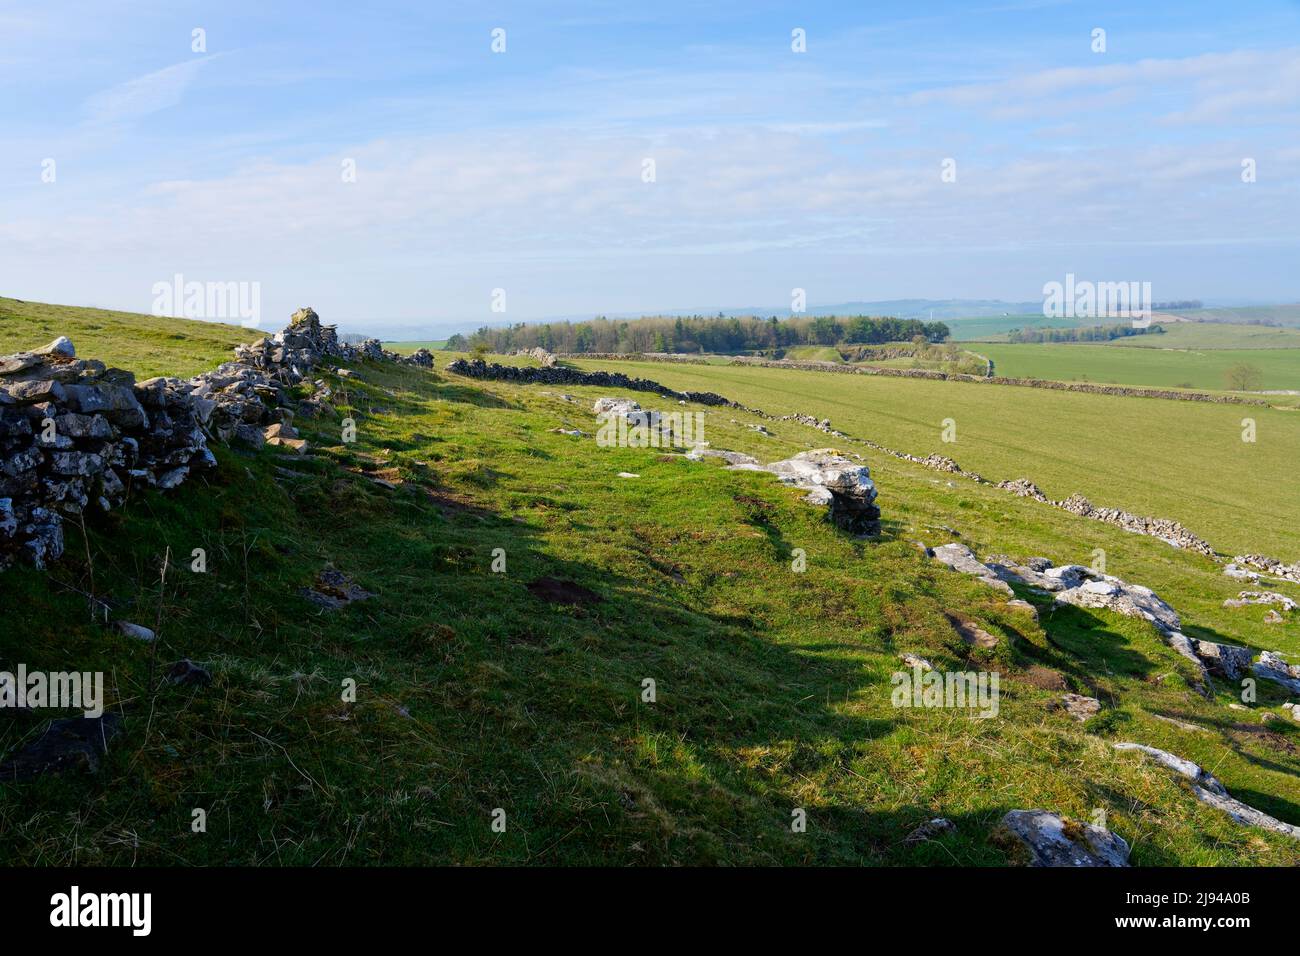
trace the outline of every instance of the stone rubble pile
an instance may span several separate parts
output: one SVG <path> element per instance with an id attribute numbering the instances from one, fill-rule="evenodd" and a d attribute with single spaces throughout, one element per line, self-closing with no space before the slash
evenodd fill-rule
<path id="1" fill-rule="evenodd" d="M 558 360 L 556 355 L 539 346 L 531 349 L 517 349 L 510 353 L 513 356 L 523 356 L 530 357 L 539 362 L 542 367 L 547 368 L 556 366 Z"/>
<path id="2" fill-rule="evenodd" d="M 1224 607 L 1243 607 L 1255 605 L 1270 605 L 1275 604 L 1288 612 L 1296 610 L 1297 602 L 1287 596 L 1274 592 L 1263 592 L 1244 590 L 1239 592 L 1238 598 L 1225 600 L 1223 604 Z"/>
<path id="3" fill-rule="evenodd" d="M 161 376 L 137 383 L 134 374 L 77 356 L 72 342 L 61 337 L 45 347 L 0 358 L 0 571 L 20 561 L 42 569 L 63 554 L 63 516 L 120 507 L 132 489 L 146 487 L 167 490 L 179 485 L 191 474 L 216 465 L 208 440 L 245 442 L 257 447 L 268 441 L 300 452 L 303 446 L 293 429 L 284 391 L 304 381 L 314 367 L 326 361 L 370 359 L 430 367 L 432 354 L 403 357 L 386 351 L 373 339 L 354 347 L 340 343 L 334 327 L 322 325 L 312 308 L 296 311 L 285 331 L 236 348 L 235 359 L 187 381 Z M 313 396 L 299 406 L 301 414 L 318 414 L 327 408 L 328 388 L 318 380 Z"/>
<path id="4" fill-rule="evenodd" d="M 1216 555 L 1210 544 L 1189 531 L 1179 523 L 1169 519 L 1140 516 L 1120 509 L 1095 507 L 1082 495 L 1074 494 L 1061 503 L 1052 502 L 1058 507 L 1077 515 L 1112 524 L 1130 532 L 1156 537 L 1176 547 L 1199 553 L 1212 558 Z"/>
<path id="5" fill-rule="evenodd" d="M 1279 560 L 1262 555 L 1253 554 L 1235 556 L 1233 564 L 1228 566 L 1243 569 L 1254 569 L 1271 577 L 1286 580 L 1300 582 L 1300 564 L 1287 564 Z"/>

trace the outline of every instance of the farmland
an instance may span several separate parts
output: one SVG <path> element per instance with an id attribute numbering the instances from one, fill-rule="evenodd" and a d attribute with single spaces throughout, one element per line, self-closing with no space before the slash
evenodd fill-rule
<path id="1" fill-rule="evenodd" d="M 1300 555 L 1300 496 L 1295 495 L 1294 468 L 1300 457 L 1300 413 L 1282 409 L 1084 394 L 1020 387 L 731 366 L 707 367 L 650 363 L 579 361 L 579 367 L 611 369 L 664 382 L 674 388 L 717 391 L 734 400 L 778 414 L 800 412 L 828 418 L 838 429 L 920 456 L 936 452 L 955 458 L 963 467 L 995 480 L 1030 477 L 1049 495 L 1060 499 L 1078 491 L 1099 504 L 1178 519 L 1223 550 L 1261 550 L 1290 558 Z M 1242 420 L 1248 416 L 1257 422 L 1257 441 L 1242 441 Z M 955 421 L 957 442 L 945 443 L 941 435 L 945 418 Z"/>
<path id="2" fill-rule="evenodd" d="M 1113 344 L 981 344 L 976 348 L 994 360 L 997 374 L 1003 376 L 1161 387 L 1183 387 L 1208 390 L 1225 390 L 1228 386 L 1228 371 L 1244 363 L 1259 371 L 1256 389 L 1300 389 L 1300 348 L 1267 348 L 1234 349 L 1156 346 L 1152 342 L 1164 336 L 1140 336 L 1142 347 L 1126 347 Z"/>

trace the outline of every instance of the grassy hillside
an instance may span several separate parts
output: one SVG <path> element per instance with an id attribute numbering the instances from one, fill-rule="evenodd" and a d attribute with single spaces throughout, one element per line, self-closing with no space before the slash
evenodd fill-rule
<path id="1" fill-rule="evenodd" d="M 554 429 L 594 430 L 591 402 L 613 390 L 480 383 L 411 368 L 361 364 L 350 379 L 328 378 L 359 430 L 356 445 L 340 445 L 337 419 L 302 423 L 316 453 L 299 461 L 220 448 L 218 472 L 167 495 L 144 491 L 124 510 L 69 530 L 68 557 L 47 575 L 21 568 L 0 576 L 0 663 L 48 669 L 102 669 L 127 726 L 97 774 L 0 785 L 0 851 L 10 863 L 219 864 L 591 863 L 596 864 L 1005 864 L 989 830 L 1008 809 L 1043 807 L 1087 820 L 1098 810 L 1134 846 L 1134 864 L 1290 865 L 1300 861 L 1297 842 L 1239 825 L 1195 800 L 1162 769 L 1109 748 L 1119 738 L 1166 748 L 1208 766 L 1235 795 L 1299 825 L 1300 727 L 1258 722 L 1283 699 L 1266 686 L 1251 710 L 1231 711 L 1228 688 L 1206 701 L 1187 686 L 1188 670 L 1148 625 L 1100 611 L 1043 609 L 1041 626 L 983 586 L 930 562 L 913 544 L 965 540 L 977 549 L 1087 563 L 1104 548 L 1111 573 L 1152 586 L 1182 612 L 1188 634 L 1300 652 L 1297 624 L 1265 625 L 1262 608 L 1223 609 L 1238 587 L 1208 561 L 1122 531 L 888 458 L 872 459 L 886 529 L 878 542 L 849 539 L 768 475 L 729 471 L 657 449 L 604 448 Z M 997 670 L 1004 677 L 1000 715 L 983 721 L 956 710 L 898 710 L 890 701 L 900 651 L 923 654 L 941 669 Z M 211 668 L 213 687 L 152 689 L 150 648 L 92 624 L 81 592 L 92 592 L 122 619 L 161 623 L 158 667 L 185 656 Z M 642 374 L 689 380 L 771 408 L 815 402 L 789 393 L 800 372 L 651 365 Z M 759 436 L 744 413 L 703 410 L 709 442 L 772 460 L 827 441 L 822 434 L 787 421 Z M 886 392 L 857 392 L 856 378 L 822 375 L 801 384 L 807 396 L 828 396 L 838 426 L 880 425 L 887 417 L 847 422 L 848 406 L 874 414 Z M 339 612 L 322 612 L 298 593 L 331 564 L 376 595 Z M 1087 727 L 1050 708 L 1065 688 L 1099 697 L 1112 715 Z M 543 576 L 575 583 L 594 599 L 554 605 L 528 589 Z M 995 649 L 971 649 L 956 636 L 946 614 L 973 619 L 1000 639 Z M 914 826 L 940 813 L 957 823 L 957 834 L 914 846 L 902 840 Z M 965 408 L 985 394 L 1024 392 L 970 385 L 957 412 L 965 443 L 985 433 Z M 0 752 L 38 731 L 37 719 L 3 716 Z M 188 570 L 193 548 L 207 549 L 208 573 Z M 207 810 L 208 833 L 191 832 L 192 809 Z M 791 832 L 792 809 L 807 810 L 807 833 Z M 506 810 L 506 832 L 491 831 L 494 808 Z M 358 682 L 356 703 L 341 700 L 344 680 Z M 796 547 L 807 553 L 807 571 L 791 569 Z M 161 587 L 158 567 L 170 547 L 172 566 Z M 505 549 L 505 573 L 491 570 L 496 548 Z M 655 680 L 656 701 L 642 700 L 645 679 Z"/>
<path id="2" fill-rule="evenodd" d="M 0 355 L 44 345 L 61 334 L 72 340 L 80 355 L 134 371 L 140 379 L 166 374 L 187 377 L 226 361 L 236 344 L 253 341 L 264 333 L 233 325 L 168 318 L 90 308 L 42 304 L 0 297 Z"/>
<path id="3" fill-rule="evenodd" d="M 837 348 L 830 346 L 796 346 L 785 350 L 784 358 L 793 361 L 814 361 L 838 363 L 843 363 L 843 357 Z"/>
<path id="4" fill-rule="evenodd" d="M 1291 560 L 1300 559 L 1300 497 L 1294 494 L 1294 463 L 1300 459 L 1300 413 L 1279 409 L 1104 396 L 1018 387 L 727 366 L 715 368 L 644 363 L 582 361 L 583 368 L 610 368 L 661 381 L 677 389 L 715 390 L 735 400 L 776 413 L 802 412 L 829 418 L 838 429 L 920 456 L 938 452 L 993 480 L 1030 476 L 1053 498 L 1081 492 L 1097 503 L 1177 519 L 1224 550 L 1261 551 Z M 1242 418 L 1256 419 L 1257 442 L 1242 442 Z M 957 423 L 957 442 L 942 442 L 943 421 L 950 418 Z"/>
<path id="5" fill-rule="evenodd" d="M 1258 369 L 1261 389 L 1300 389 L 1300 348 L 1263 348 L 1232 349 L 1213 347 L 1202 350 L 1170 343 L 1159 349 L 1148 342 L 1142 347 L 1117 347 L 1113 344 L 981 344 L 980 349 L 995 361 L 997 375 L 1161 387 L 1183 387 L 1222 391 L 1229 387 L 1228 370 L 1244 363 Z M 1140 336 L 1133 339 L 1156 339 L 1165 340 L 1165 336 Z"/>

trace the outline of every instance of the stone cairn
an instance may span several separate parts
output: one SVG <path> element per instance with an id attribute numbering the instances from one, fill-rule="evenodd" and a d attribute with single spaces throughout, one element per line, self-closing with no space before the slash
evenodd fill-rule
<path id="1" fill-rule="evenodd" d="M 333 326 L 323 326 L 312 308 L 296 311 L 284 331 L 235 349 L 235 359 L 187 381 L 172 377 L 158 377 L 137 383 L 132 373 L 76 356 L 74 344 L 63 336 L 41 349 L 0 357 L 0 571 L 20 561 L 42 569 L 63 555 L 63 516 L 118 508 L 135 488 L 175 489 L 191 474 L 217 465 L 208 441 L 283 444 L 301 451 L 284 391 L 302 382 L 322 361 L 387 360 L 431 369 L 434 356 L 423 348 L 408 358 L 384 350 L 374 338 L 354 347 L 340 342 Z M 319 414 L 329 390 L 317 381 L 316 395 L 299 405 L 300 414 Z"/>

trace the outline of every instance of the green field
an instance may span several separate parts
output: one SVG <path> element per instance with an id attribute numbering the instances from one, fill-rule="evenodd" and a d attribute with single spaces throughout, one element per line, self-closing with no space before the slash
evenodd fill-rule
<path id="1" fill-rule="evenodd" d="M 717 391 L 734 400 L 777 413 L 803 412 L 829 418 L 835 428 L 915 455 L 943 454 L 992 480 L 1031 477 L 1049 496 L 1060 499 L 1079 491 L 1098 504 L 1179 520 L 1222 550 L 1265 552 L 1289 560 L 1300 558 L 1300 496 L 1295 493 L 1295 463 L 1300 460 L 1300 411 L 1074 393 L 1032 388 L 732 366 L 714 368 L 647 363 L 581 361 L 578 366 L 622 371 L 684 389 Z M 1257 421 L 1257 441 L 1242 442 L 1242 418 L 1249 416 Z M 941 441 L 942 422 L 950 417 L 957 423 L 957 443 Z"/>
<path id="2" fill-rule="evenodd" d="M 843 358 L 838 349 L 832 346 L 797 346 L 785 349 L 784 358 L 793 361 L 816 361 L 836 363 L 843 363 Z"/>
<path id="3" fill-rule="evenodd" d="M 1163 325 L 1164 333 L 1124 337 L 1105 344 L 1115 347 L 1212 350 L 1222 349 L 1245 350 L 1272 349 L 1300 349 L 1300 329 L 1263 326 L 1180 322 Z"/>
<path id="4" fill-rule="evenodd" d="M 431 351 L 438 351 L 444 348 L 447 340 L 398 341 L 383 341 L 383 347 L 399 354 L 409 354 L 421 348 L 427 349 Z"/>
<path id="5" fill-rule="evenodd" d="M 951 331 L 951 340 L 960 342 L 985 340 L 998 336 L 1003 336 L 1008 332 L 1015 329 L 1046 328 L 1068 328 L 1078 325 L 1078 319 L 1059 319 L 1046 317 L 1039 313 L 990 318 L 980 317 L 963 319 L 945 320 Z"/>
<path id="6" fill-rule="evenodd" d="M 1278 305 L 1251 307 L 1198 309 L 1194 310 L 1179 310 L 1176 314 L 1187 317 L 1193 321 L 1235 322 L 1263 321 L 1279 323 L 1283 325 L 1294 326 L 1300 325 L 1300 302 Z"/>
<path id="7" fill-rule="evenodd" d="M 1241 364 L 1253 366 L 1259 373 L 1259 389 L 1300 389 L 1300 348 L 1203 349 L 1139 348 L 1118 347 L 1113 344 L 1009 344 L 987 343 L 978 348 L 994 360 L 996 374 L 1001 376 L 1162 387 L 1181 387 L 1209 390 L 1227 390 L 1229 369 Z"/>
<path id="8" fill-rule="evenodd" d="M 1249 710 L 1233 711 L 1230 685 L 1207 700 L 1189 688 L 1187 667 L 1144 621 L 1040 603 L 1040 624 L 992 591 L 927 559 L 914 544 L 963 540 L 980 550 L 1087 563 L 1103 548 L 1111 573 L 1152 586 L 1181 612 L 1188 635 L 1300 652 L 1298 625 L 1266 625 L 1262 608 L 1224 609 L 1239 587 L 1206 558 L 882 455 L 870 457 L 885 522 L 880 540 L 850 539 L 768 475 L 730 471 L 659 449 L 605 448 L 556 428 L 594 430 L 591 402 L 617 390 L 490 384 L 412 368 L 358 362 L 350 379 L 320 372 L 336 392 L 337 416 L 301 422 L 314 453 L 291 465 L 274 453 L 218 448 L 219 470 L 167 494 L 142 490 L 121 510 L 68 527 L 68 555 L 47 574 L 19 567 L 0 576 L 0 659 L 38 669 L 105 670 L 112 708 L 127 718 L 99 773 L 0 785 L 0 851 L 11 864 L 210 864 L 1003 865 L 1010 858 L 990 832 L 1007 809 L 1044 807 L 1086 821 L 1098 810 L 1133 847 L 1133 865 L 1297 865 L 1298 842 L 1239 824 L 1194 800 L 1167 770 L 1110 748 L 1118 738 L 1165 748 L 1209 767 L 1236 796 L 1299 825 L 1300 726 L 1281 716 L 1282 695 L 1265 684 Z M 1219 444 L 1218 427 L 1241 410 L 986 386 L 740 368 L 607 363 L 619 370 L 719 391 L 775 412 L 825 407 L 837 426 L 883 439 L 934 432 L 935 450 L 1007 456 L 1017 474 L 1084 469 L 1115 490 L 1145 461 L 1137 483 L 1173 479 L 1198 514 L 1239 522 L 1225 486 L 1246 506 L 1278 499 L 1237 477 L 1257 465 Z M 900 710 L 890 704 L 899 651 L 925 655 L 941 669 L 995 670 L 1004 677 L 1000 714 L 984 721 L 952 709 Z M 766 422 L 772 437 L 757 434 L 743 411 L 686 407 L 704 414 L 709 443 L 771 460 L 827 443 L 826 435 L 790 422 Z M 201 690 L 149 685 L 152 650 L 91 622 L 83 591 L 111 604 L 115 618 L 160 622 L 159 667 L 186 656 L 211 668 L 215 684 Z M 341 612 L 321 612 L 297 593 L 331 563 L 376 595 Z M 1108 717 L 1085 726 L 1050 708 L 1064 688 L 1099 697 Z M 547 575 L 594 591 L 595 603 L 547 604 L 526 587 Z M 1150 463 L 1178 442 L 1220 466 L 1215 475 Z M 946 614 L 967 616 L 1000 639 L 995 649 L 972 649 L 956 636 Z M 0 725 L 0 752 L 38 734 L 41 720 L 8 714 Z M 1127 418 L 1140 454 L 1086 449 Z M 954 821 L 956 834 L 913 846 L 902 837 L 936 814 Z M 960 445 L 937 445 L 939 410 L 957 416 Z M 1284 412 L 1261 413 L 1261 434 L 1284 439 Z M 175 560 L 198 546 L 210 555 L 204 575 Z M 339 445 L 340 416 L 358 421 L 358 443 Z M 175 325 L 171 348 L 183 349 L 196 328 Z M 208 833 L 191 831 L 193 808 L 207 810 Z M 167 547 L 175 563 L 162 588 L 157 570 Z M 208 344 L 196 338 L 188 363 L 206 362 Z M 791 832 L 793 809 L 807 812 L 807 833 Z M 340 699 L 344 680 L 358 682 L 356 702 Z M 508 815 L 504 834 L 490 828 L 497 807 Z M 791 569 L 795 547 L 807 553 L 807 571 Z M 508 560 L 503 574 L 491 570 L 498 547 Z M 1025 420 L 1033 403 L 1052 424 Z"/>

